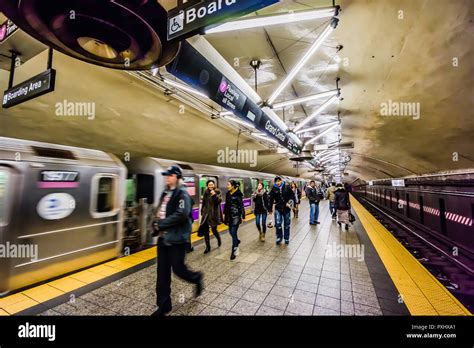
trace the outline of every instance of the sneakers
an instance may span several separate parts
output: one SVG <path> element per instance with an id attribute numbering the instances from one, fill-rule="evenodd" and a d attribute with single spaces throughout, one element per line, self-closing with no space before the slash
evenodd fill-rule
<path id="1" fill-rule="evenodd" d="M 230 260 L 234 260 L 236 257 L 234 253 L 232 251 L 230 258 Z"/>
<path id="2" fill-rule="evenodd" d="M 235 247 L 233 252 L 235 256 L 238 256 L 240 252 L 239 249 L 239 247 Z"/>
<path id="3" fill-rule="evenodd" d="M 318 221 L 316 221 L 316 224 L 320 224 L 320 222 Z"/>
<path id="4" fill-rule="evenodd" d="M 285 240 L 285 244 L 288 245 L 289 244 L 289 240 Z"/>
<path id="5" fill-rule="evenodd" d="M 279 238 L 276 240 L 276 245 L 280 245 L 282 240 L 283 239 Z"/>

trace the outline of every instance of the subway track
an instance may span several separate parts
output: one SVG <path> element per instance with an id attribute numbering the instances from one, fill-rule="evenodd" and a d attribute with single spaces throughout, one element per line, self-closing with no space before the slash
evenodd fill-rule
<path id="1" fill-rule="evenodd" d="M 460 246 L 455 245 L 447 239 L 438 235 L 437 233 L 413 221 L 402 215 L 388 210 L 374 201 L 361 196 L 357 194 L 356 198 L 433 276 L 464 305 L 472 312 L 474 307 L 474 271 L 473 267 L 474 261 L 473 253 L 469 250 Z"/>

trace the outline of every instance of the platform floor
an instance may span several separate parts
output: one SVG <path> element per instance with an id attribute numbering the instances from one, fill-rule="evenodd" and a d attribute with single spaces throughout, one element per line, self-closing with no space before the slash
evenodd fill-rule
<path id="1" fill-rule="evenodd" d="M 190 268 L 204 272 L 205 289 L 200 297 L 194 298 L 194 287 L 173 276 L 172 288 L 173 310 L 169 315 L 384 315 L 409 314 L 404 304 L 397 301 L 398 294 L 379 259 L 369 257 L 370 262 L 379 264 L 374 268 L 379 274 L 371 274 L 364 258 L 366 247 L 362 255 L 341 255 L 342 248 L 346 245 L 354 252 L 355 247 L 370 243 L 361 225 L 357 223 L 347 231 L 340 229 L 335 221 L 330 218 L 327 200 L 320 203 L 320 225 L 309 226 L 309 206 L 307 201 L 302 201 L 299 218 L 292 220 L 290 244 L 277 246 L 275 242 L 275 229 L 268 230 L 266 242 L 260 243 L 254 220 L 243 224 L 239 230 L 240 254 L 234 261 L 230 261 L 230 235 L 222 233 L 222 246 L 218 249 L 215 239 L 211 239 L 213 249 L 209 254 L 203 255 L 204 243 L 195 245 L 195 250 L 186 257 Z M 155 296 L 156 265 L 152 265 L 114 282 L 76 298 L 72 296 L 70 301 L 43 312 L 42 315 L 148 315 L 155 311 Z M 383 277 L 383 281 L 378 281 L 375 288 L 371 277 Z"/>

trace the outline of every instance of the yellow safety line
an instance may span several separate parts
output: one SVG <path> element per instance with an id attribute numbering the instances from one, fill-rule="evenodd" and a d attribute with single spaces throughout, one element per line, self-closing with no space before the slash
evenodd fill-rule
<path id="1" fill-rule="evenodd" d="M 371 214 L 352 196 L 351 203 L 369 237 L 373 244 L 408 309 L 412 315 L 472 315 L 420 262 Z"/>
<path id="2" fill-rule="evenodd" d="M 0 299 L 0 315 L 12 315 L 33 307 L 42 303 L 78 289 L 106 278 L 112 275 L 144 263 L 157 257 L 157 252 L 156 247 L 150 247 L 150 248 L 137 252 L 131 255 L 118 258 L 87 269 L 23 291 Z M 194 232 L 191 237 L 191 242 L 193 243 L 204 238 L 199 237 Z M 218 226 L 218 233 L 227 229 L 226 225 L 222 224 Z M 244 222 L 249 221 L 255 218 L 254 214 L 248 214 Z"/>

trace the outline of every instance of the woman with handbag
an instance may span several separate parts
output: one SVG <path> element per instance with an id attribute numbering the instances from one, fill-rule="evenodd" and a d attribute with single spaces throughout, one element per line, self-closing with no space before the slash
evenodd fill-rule
<path id="1" fill-rule="evenodd" d="M 252 194 L 252 198 L 254 203 L 254 213 L 256 217 L 256 222 L 257 228 L 259 232 L 259 238 L 261 242 L 265 242 L 266 227 L 266 223 L 268 211 L 269 210 L 268 205 L 268 194 L 264 187 L 263 183 L 259 182 L 257 186 L 257 190 Z"/>
<path id="2" fill-rule="evenodd" d="M 224 212 L 224 222 L 229 228 L 229 233 L 232 238 L 232 250 L 231 254 L 230 259 L 233 260 L 239 255 L 239 247 L 240 241 L 238 238 L 237 232 L 240 225 L 245 217 L 245 209 L 243 203 L 243 195 L 239 188 L 239 183 L 234 180 L 230 180 L 227 185 L 228 193 L 227 191 Z"/>
<path id="3" fill-rule="evenodd" d="M 349 230 L 350 216 L 350 208 L 349 194 L 345 190 L 342 184 L 338 184 L 336 187 L 335 196 L 335 206 L 337 218 L 337 224 L 341 227 L 343 222 L 345 225 L 345 230 Z"/>
<path id="4" fill-rule="evenodd" d="M 222 212 L 220 207 L 222 199 L 220 190 L 215 187 L 215 182 L 212 180 L 208 180 L 206 184 L 207 188 L 203 195 L 201 211 L 201 223 L 198 232 L 198 236 L 204 236 L 206 247 L 204 253 L 205 254 L 211 251 L 210 240 L 210 234 L 209 229 L 211 229 L 218 243 L 219 248 L 221 245 L 221 239 L 216 227 L 223 221 Z"/>

